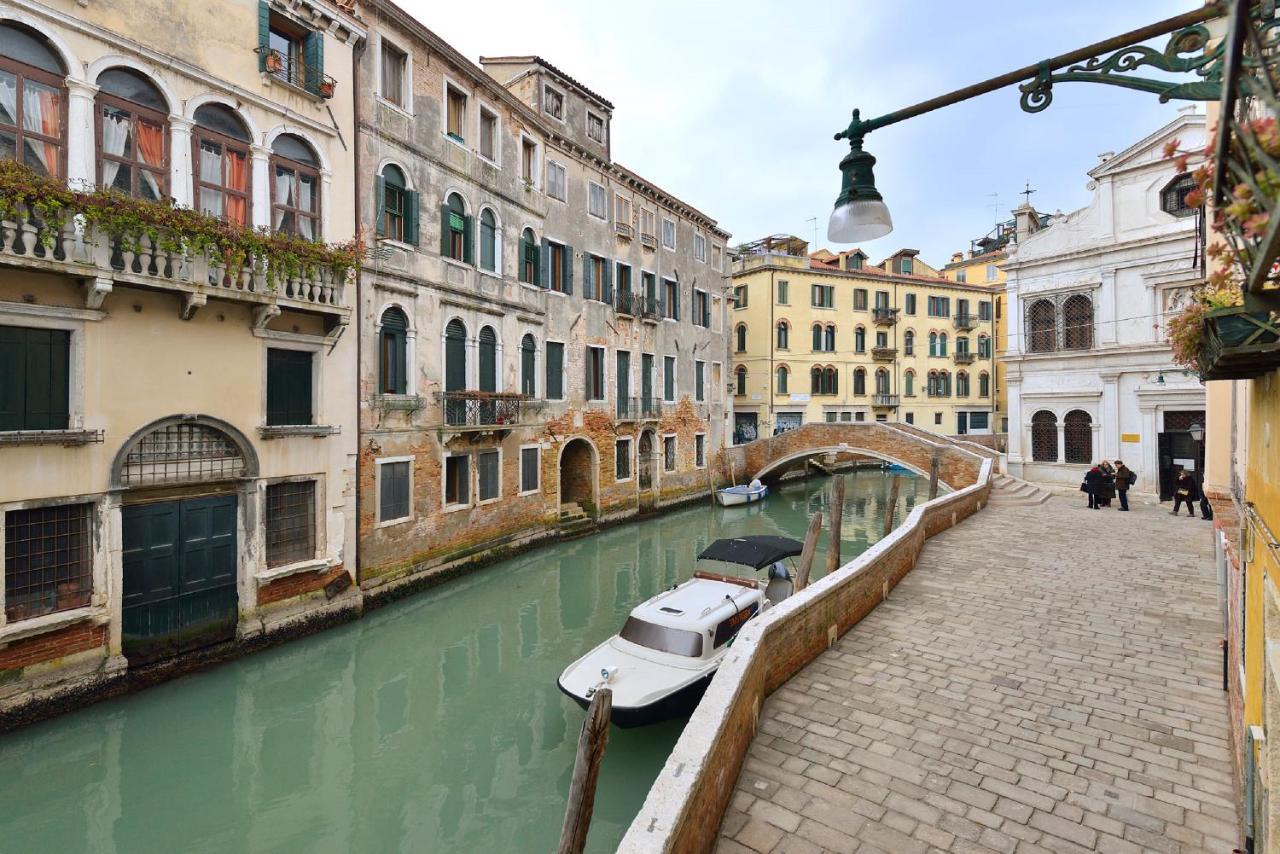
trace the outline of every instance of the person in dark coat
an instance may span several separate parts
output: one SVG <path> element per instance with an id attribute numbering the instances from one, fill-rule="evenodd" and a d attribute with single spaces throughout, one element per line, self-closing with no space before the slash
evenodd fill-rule
<path id="1" fill-rule="evenodd" d="M 1120 500 L 1120 511 L 1129 512 L 1127 492 L 1136 480 L 1136 475 L 1120 460 L 1115 460 L 1115 488 Z"/>
<path id="2" fill-rule="evenodd" d="M 1109 462 L 1105 460 L 1098 465 L 1102 476 L 1099 491 L 1099 499 L 1098 504 L 1102 507 L 1110 507 L 1116 491 L 1116 481 L 1114 470 Z"/>
<path id="3" fill-rule="evenodd" d="M 1171 512 L 1174 516 L 1178 514 L 1181 504 L 1185 502 L 1190 518 L 1195 516 L 1194 503 L 1198 498 L 1198 489 L 1195 478 L 1183 469 L 1179 468 L 1177 474 L 1174 490 L 1174 506 Z"/>
<path id="4" fill-rule="evenodd" d="M 1095 465 L 1089 469 L 1085 476 L 1082 486 L 1084 490 L 1088 495 L 1089 503 L 1088 505 L 1089 509 L 1099 509 L 1098 496 L 1102 481 L 1103 476 L 1100 467 Z"/>

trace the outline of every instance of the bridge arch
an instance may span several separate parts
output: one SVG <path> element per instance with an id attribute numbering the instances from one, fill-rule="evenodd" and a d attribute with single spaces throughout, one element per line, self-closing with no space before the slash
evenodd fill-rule
<path id="1" fill-rule="evenodd" d="M 844 444 L 831 446 L 810 448 L 798 451 L 773 459 L 757 472 L 752 475 L 752 479 L 766 479 L 771 475 L 803 459 L 822 456 L 830 453 L 851 454 L 875 458 L 904 468 L 919 476 L 929 477 L 929 470 L 923 470 L 909 462 L 886 454 L 880 451 Z"/>

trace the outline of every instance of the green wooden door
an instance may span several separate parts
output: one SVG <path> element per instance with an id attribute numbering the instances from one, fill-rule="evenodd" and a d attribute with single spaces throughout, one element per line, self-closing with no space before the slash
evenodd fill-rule
<path id="1" fill-rule="evenodd" d="M 238 605 L 236 582 L 237 565 L 236 496 L 230 495 L 124 507 L 123 512 L 123 643 L 125 655 L 134 663 L 156 660 L 234 637 Z"/>
<path id="2" fill-rule="evenodd" d="M 653 408 L 653 365 L 654 357 L 650 354 L 642 354 L 641 375 L 641 386 L 642 408 L 645 416 L 651 415 Z"/>
<path id="3" fill-rule="evenodd" d="M 629 384 L 630 376 L 630 353 L 626 351 L 618 351 L 616 355 L 616 390 L 617 412 L 620 417 L 624 417 L 630 414 L 629 405 L 630 388 Z"/>

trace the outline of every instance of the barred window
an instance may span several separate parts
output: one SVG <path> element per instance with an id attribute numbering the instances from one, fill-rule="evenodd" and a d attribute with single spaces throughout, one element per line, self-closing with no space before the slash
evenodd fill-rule
<path id="1" fill-rule="evenodd" d="M 676 436 L 668 436 L 663 439 L 664 472 L 674 472 L 676 468 Z"/>
<path id="2" fill-rule="evenodd" d="M 1087 349 L 1093 346 L 1093 309 L 1091 300 L 1088 296 L 1077 294 L 1068 298 L 1063 305 L 1064 327 L 1064 348 L 1069 349 Z"/>
<path id="3" fill-rule="evenodd" d="M 136 486 L 193 482 L 206 482 L 239 478 L 245 475 L 248 465 L 239 445 L 231 436 L 213 427 L 199 423 L 182 422 L 165 424 L 144 435 L 127 454 L 120 468 L 119 479 L 124 486 Z"/>
<path id="4" fill-rule="evenodd" d="M 1195 180 L 1190 173 L 1183 173 L 1172 180 L 1161 192 L 1161 209 L 1165 212 L 1174 216 L 1183 217 L 1194 214 L 1197 209 L 1188 205 L 1186 199 L 1188 194 L 1197 187 Z"/>
<path id="5" fill-rule="evenodd" d="M 631 439 L 616 439 L 615 450 L 615 480 L 622 481 L 631 478 Z"/>
<path id="6" fill-rule="evenodd" d="M 7 621 L 18 621 L 54 612 L 88 606 L 92 590 L 92 544 L 90 531 L 92 504 L 82 503 L 9 511 L 5 515 L 5 613 Z"/>
<path id="7" fill-rule="evenodd" d="M 1058 458 L 1058 441 L 1057 418 L 1054 413 L 1046 410 L 1042 410 L 1035 413 L 1032 418 L 1031 429 L 1032 459 L 1037 462 L 1056 462 Z"/>
<path id="8" fill-rule="evenodd" d="M 1046 352 L 1053 352 L 1056 348 L 1056 309 L 1051 300 L 1041 299 L 1032 304 L 1028 313 L 1028 351 L 1033 353 Z"/>
<path id="9" fill-rule="evenodd" d="M 280 483 L 268 485 L 266 491 L 266 553 L 268 567 L 274 567 L 314 558 L 316 549 L 315 524 L 315 481 L 310 481 Z"/>
<path id="10" fill-rule="evenodd" d="M 1092 430 L 1091 417 L 1087 412 L 1080 410 L 1071 410 L 1064 418 L 1064 435 L 1065 463 L 1088 464 L 1092 458 Z"/>

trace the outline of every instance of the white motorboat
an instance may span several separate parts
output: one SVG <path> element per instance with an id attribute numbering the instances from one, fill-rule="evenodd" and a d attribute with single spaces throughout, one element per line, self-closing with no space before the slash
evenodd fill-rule
<path id="1" fill-rule="evenodd" d="M 717 502 L 723 506 L 736 506 L 760 502 L 768 493 L 768 488 L 757 479 L 746 485 L 737 485 L 721 489 L 716 492 Z"/>
<path id="2" fill-rule="evenodd" d="M 692 578 L 656 595 L 632 610 L 619 634 L 608 639 L 566 668 L 557 681 L 561 690 L 585 709 L 598 688 L 608 686 L 612 691 L 612 722 L 621 727 L 639 726 L 687 715 L 696 707 L 724 655 L 745 623 L 791 593 L 791 574 L 781 562 L 802 552 L 802 542 L 779 536 L 748 536 L 715 541 L 698 556 L 698 560 L 769 570 L 769 585 L 764 589 L 756 579 L 700 570 Z"/>

